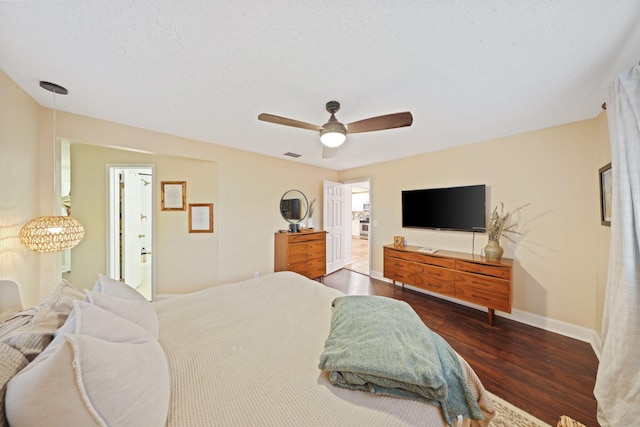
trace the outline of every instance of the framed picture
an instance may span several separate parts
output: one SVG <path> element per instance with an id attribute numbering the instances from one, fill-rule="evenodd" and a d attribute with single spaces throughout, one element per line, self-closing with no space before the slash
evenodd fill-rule
<path id="1" fill-rule="evenodd" d="M 599 169 L 600 194 L 601 216 L 601 224 L 607 226 L 611 226 L 612 198 L 612 174 L 611 163 L 608 164 Z"/>
<path id="2" fill-rule="evenodd" d="M 188 214 L 189 218 L 188 222 L 189 226 L 189 233 L 213 233 L 213 204 L 188 204 Z"/>
<path id="3" fill-rule="evenodd" d="M 166 211 L 182 211 L 186 210 L 186 181 L 161 181 L 161 210 Z"/>

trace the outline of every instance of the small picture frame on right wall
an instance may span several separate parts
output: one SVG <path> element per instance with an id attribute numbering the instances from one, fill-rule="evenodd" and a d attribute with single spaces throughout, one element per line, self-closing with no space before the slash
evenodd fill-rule
<path id="1" fill-rule="evenodd" d="M 608 164 L 599 169 L 600 194 L 601 218 L 601 224 L 607 226 L 611 226 L 612 200 L 612 170 L 611 163 Z"/>
<path id="2" fill-rule="evenodd" d="M 203 204 L 189 204 L 188 209 L 189 215 L 188 219 L 189 233 L 213 233 L 213 204 L 209 203 Z"/>

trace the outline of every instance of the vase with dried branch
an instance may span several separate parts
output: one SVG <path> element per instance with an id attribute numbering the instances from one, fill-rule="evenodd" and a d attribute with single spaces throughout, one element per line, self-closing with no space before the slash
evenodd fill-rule
<path id="1" fill-rule="evenodd" d="M 516 228 L 517 228 L 518 223 L 513 220 L 513 215 L 520 210 L 529 205 L 529 203 L 523 205 L 517 208 L 512 211 L 504 212 L 504 203 L 500 202 L 500 211 L 497 206 L 494 208 L 489 221 L 489 226 L 487 230 L 488 234 L 488 243 L 484 250 L 486 259 L 493 259 L 497 260 L 501 258 L 504 250 L 500 245 L 500 239 L 502 236 L 515 243 L 515 241 L 508 234 L 522 235 Z"/>
<path id="2" fill-rule="evenodd" d="M 314 212 L 316 199 L 314 198 L 310 203 L 306 222 L 309 229 L 313 228 L 313 219 L 312 219 Z"/>

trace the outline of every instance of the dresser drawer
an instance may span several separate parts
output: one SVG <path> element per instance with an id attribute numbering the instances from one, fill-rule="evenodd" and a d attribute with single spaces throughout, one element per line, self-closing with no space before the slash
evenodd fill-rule
<path id="1" fill-rule="evenodd" d="M 304 241 L 306 242 L 292 243 L 289 246 L 289 258 L 288 256 L 289 263 L 292 263 L 320 257 L 324 258 L 326 254 L 326 246 L 324 241 Z"/>
<path id="2" fill-rule="evenodd" d="M 401 259 L 385 257 L 384 260 L 384 265 L 383 276 L 392 280 L 398 281 L 402 283 L 408 283 L 408 280 L 410 272 L 409 270 L 411 263 L 408 261 Z"/>
<path id="3" fill-rule="evenodd" d="M 289 243 L 310 242 L 315 241 L 326 241 L 326 233 L 299 233 L 291 234 L 287 236 Z"/>
<path id="4" fill-rule="evenodd" d="M 292 271 L 313 279 L 323 276 L 326 272 L 326 264 L 324 256 L 323 258 L 317 258 L 295 263 L 290 263 L 288 270 Z"/>
<path id="5" fill-rule="evenodd" d="M 455 293 L 455 297 L 469 302 L 493 309 L 495 309 L 511 313 L 511 306 L 508 294 L 488 292 L 471 287 L 459 286 L 456 282 Z"/>
<path id="6" fill-rule="evenodd" d="M 410 272 L 414 274 L 422 275 L 426 277 L 431 277 L 436 279 L 443 280 L 453 281 L 455 277 L 455 272 L 451 270 L 445 268 L 435 267 L 429 265 L 413 263 L 410 263 L 409 268 Z"/>
<path id="7" fill-rule="evenodd" d="M 419 263 L 427 264 L 452 269 L 454 269 L 455 265 L 455 260 L 449 258 L 445 258 L 434 256 L 422 254 L 415 254 L 415 261 Z"/>
<path id="8" fill-rule="evenodd" d="M 497 278 L 468 273 L 462 273 L 456 272 L 455 277 L 456 288 L 465 288 L 479 290 L 485 292 L 490 292 L 497 295 L 505 295 L 508 297 L 510 293 L 509 281 Z"/>
<path id="9" fill-rule="evenodd" d="M 510 268 L 506 267 L 497 266 L 484 264 L 480 264 L 466 261 L 456 260 L 455 263 L 455 269 L 459 271 L 463 271 L 480 274 L 488 276 L 498 277 L 504 279 L 509 279 L 510 273 Z"/>
<path id="10" fill-rule="evenodd" d="M 459 273 L 457 272 L 455 276 L 455 297 L 465 300 L 469 302 L 510 313 L 511 311 L 511 302 L 510 281 L 476 274 L 466 273 Z"/>
<path id="11" fill-rule="evenodd" d="M 413 261 L 415 257 L 415 254 L 408 252 L 403 251 L 401 250 L 397 250 L 386 247 L 384 249 L 384 255 L 385 259 L 388 257 L 390 257 L 407 260 L 408 261 Z"/>
<path id="12" fill-rule="evenodd" d="M 411 285 L 422 289 L 446 295 L 453 296 L 455 295 L 455 290 L 454 281 L 445 279 L 422 273 L 411 273 L 410 275 L 409 281 Z"/>

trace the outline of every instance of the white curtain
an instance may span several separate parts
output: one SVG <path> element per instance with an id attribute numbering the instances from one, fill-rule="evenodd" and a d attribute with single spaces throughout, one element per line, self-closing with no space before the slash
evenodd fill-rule
<path id="1" fill-rule="evenodd" d="M 598 403 L 598 419 L 602 426 L 640 426 L 640 64 L 630 70 L 620 75 L 610 89 L 607 101 L 607 108 L 612 158 L 613 187 L 609 268 L 603 317 L 602 348 L 594 393 Z"/>

